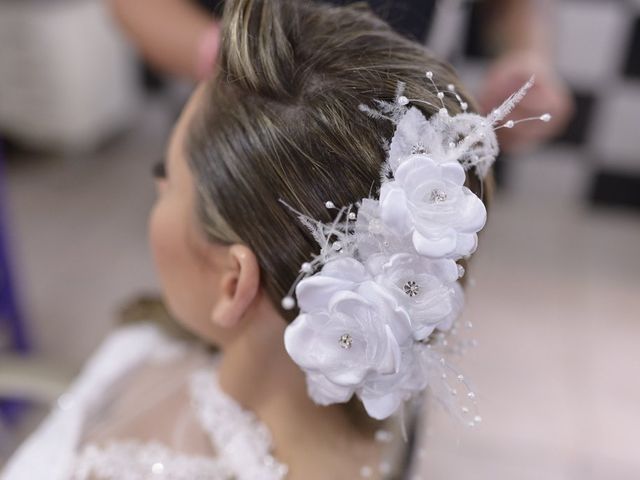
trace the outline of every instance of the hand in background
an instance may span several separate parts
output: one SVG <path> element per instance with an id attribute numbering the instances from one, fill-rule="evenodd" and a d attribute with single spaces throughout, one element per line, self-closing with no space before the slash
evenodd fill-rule
<path id="1" fill-rule="evenodd" d="M 208 12 L 195 3 L 187 0 L 107 0 L 115 16 L 119 21 L 121 26 L 148 62 L 161 71 L 196 81 L 204 80 L 214 73 L 219 41 L 219 25 L 217 20 Z"/>
<path id="2" fill-rule="evenodd" d="M 550 61 L 546 56 L 533 52 L 519 50 L 506 53 L 495 62 L 489 69 L 478 97 L 482 113 L 486 114 L 497 105 L 501 104 L 508 96 L 522 86 L 534 74 L 536 82 L 529 92 L 508 118 L 513 120 L 529 117 L 536 117 L 546 113 L 552 114 L 551 122 L 528 122 L 525 128 L 501 129 L 497 131 L 502 151 L 508 152 L 522 152 L 548 140 L 561 133 L 567 124 L 573 112 L 573 100 L 567 87 L 556 74 Z"/>

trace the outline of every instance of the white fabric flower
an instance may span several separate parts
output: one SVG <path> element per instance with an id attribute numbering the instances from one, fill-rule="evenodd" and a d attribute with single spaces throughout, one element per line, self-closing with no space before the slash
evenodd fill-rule
<path id="1" fill-rule="evenodd" d="M 445 342 L 425 342 L 437 330 L 449 330 L 461 312 L 464 298 L 455 261 L 474 252 L 477 245 L 477 234 L 486 222 L 486 210 L 481 200 L 465 186 L 466 170 L 473 169 L 481 180 L 486 174 L 498 151 L 494 126 L 508 115 L 533 84 L 531 80 L 487 117 L 466 113 L 451 116 L 444 105 L 427 120 L 419 109 L 406 106 L 413 101 L 403 95 L 404 84 L 399 84 L 395 102 L 376 100 L 377 108 L 359 107 L 374 118 L 387 118 L 397 125 L 381 170 L 382 183 L 379 198 L 365 198 L 357 203 L 357 213 L 349 206 L 341 208 L 332 223 L 322 223 L 293 209 L 321 247 L 313 262 L 324 266 L 320 271 L 298 282 L 296 293 L 300 314 L 285 331 L 285 347 L 290 356 L 305 371 L 310 397 L 321 405 L 346 402 L 355 394 L 361 399 L 369 415 L 377 419 L 387 418 L 399 408 L 402 402 L 431 384 L 437 397 L 445 401 L 455 395 L 446 380 Z M 463 112 L 468 108 L 453 86 L 448 86 L 449 93 L 457 98 Z M 425 75 L 437 90 L 432 71 Z M 329 199 L 326 208 L 336 208 Z M 437 91 L 442 101 L 446 92 Z M 294 303 L 285 297 L 287 306 Z M 548 115 L 539 118 L 547 122 Z"/>
<path id="2" fill-rule="evenodd" d="M 411 319 L 413 337 L 418 341 L 425 340 L 436 328 L 443 330 L 450 328 L 452 323 L 460 312 L 463 301 L 463 293 L 457 281 L 459 276 L 458 267 L 454 260 L 446 259 L 432 260 L 417 255 L 406 253 L 394 254 L 389 258 L 383 255 L 372 256 L 367 263 L 367 267 L 375 279 L 376 283 L 382 286 L 391 294 L 401 307 L 407 311 Z"/>
<path id="3" fill-rule="evenodd" d="M 394 174 L 394 179 L 383 184 L 380 193 L 380 214 L 382 222 L 396 235 L 403 237 L 409 235 L 417 252 L 429 258 L 450 258 L 457 259 L 469 255 L 475 251 L 477 243 L 477 232 L 481 230 L 486 220 L 486 210 L 481 200 L 464 186 L 465 174 L 463 167 L 455 162 L 438 165 L 427 155 L 414 155 L 400 164 Z"/>
<path id="4" fill-rule="evenodd" d="M 411 340 L 410 322 L 407 313 L 394 305 L 384 290 L 371 280 L 353 286 L 353 291 L 343 290 L 331 294 L 328 306 L 324 311 L 316 309 L 313 313 L 302 313 L 285 330 L 285 348 L 294 361 L 307 373 L 308 390 L 315 402 L 324 405 L 345 401 L 372 376 L 393 374 L 400 371 L 401 345 Z"/>

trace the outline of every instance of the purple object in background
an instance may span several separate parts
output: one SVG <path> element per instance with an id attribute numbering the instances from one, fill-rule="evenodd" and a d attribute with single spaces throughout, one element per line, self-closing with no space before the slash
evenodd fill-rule
<path id="1" fill-rule="evenodd" d="M 9 337 L 9 347 L 18 352 L 26 352 L 28 348 L 27 335 L 23 317 L 19 305 L 12 270 L 12 261 L 9 248 L 9 227 L 6 209 L 7 204 L 5 188 L 4 159 L 2 146 L 0 143 L 0 326 Z"/>
<path id="2" fill-rule="evenodd" d="M 27 353 L 29 346 L 24 319 L 18 302 L 14 277 L 12 273 L 12 260 L 9 251 L 9 229 L 7 213 L 7 196 L 5 190 L 4 157 L 1 143 L 0 146 L 0 336 L 8 339 L 7 345 L 0 345 L 0 349 L 8 348 L 12 351 L 20 353 Z M 8 423 L 16 423 L 20 413 L 24 406 L 19 400 L 9 399 L 0 399 L 0 419 L 4 419 Z"/>

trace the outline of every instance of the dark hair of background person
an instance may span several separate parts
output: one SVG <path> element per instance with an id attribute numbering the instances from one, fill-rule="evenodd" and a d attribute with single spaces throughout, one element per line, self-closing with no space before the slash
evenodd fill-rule
<path id="1" fill-rule="evenodd" d="M 425 41 L 431 26 L 437 1 L 432 0 L 317 0 L 315 1 L 324 1 L 336 5 L 347 5 L 357 3 L 367 3 L 373 12 L 386 21 L 399 33 L 411 39 L 421 42 Z M 209 12 L 222 12 L 225 0 L 196 0 L 200 5 Z"/>

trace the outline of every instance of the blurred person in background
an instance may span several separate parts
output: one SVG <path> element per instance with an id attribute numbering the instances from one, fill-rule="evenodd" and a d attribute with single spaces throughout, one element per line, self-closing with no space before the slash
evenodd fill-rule
<path id="1" fill-rule="evenodd" d="M 511 118 L 524 118 L 534 116 L 541 111 L 548 111 L 554 118 L 553 122 L 535 124 L 526 129 L 502 129 L 499 136 L 503 151 L 516 153 L 533 147 L 560 133 L 569 120 L 572 110 L 572 100 L 569 91 L 554 69 L 550 43 L 552 12 L 554 0 L 486 0 L 488 25 L 482 25 L 489 44 L 499 54 L 488 70 L 478 95 L 478 100 L 483 113 L 498 104 L 527 80 L 531 75 L 535 75 L 536 82 L 530 93 L 516 109 Z M 219 46 L 220 13 L 224 0 L 110 0 L 113 10 L 123 27 L 148 61 L 162 71 L 199 81 L 213 74 Z M 367 0 L 374 12 L 384 19 L 398 32 L 416 41 L 426 41 L 438 4 L 438 0 Z M 351 0 L 329 0 L 335 4 L 364 3 Z"/>

